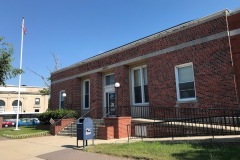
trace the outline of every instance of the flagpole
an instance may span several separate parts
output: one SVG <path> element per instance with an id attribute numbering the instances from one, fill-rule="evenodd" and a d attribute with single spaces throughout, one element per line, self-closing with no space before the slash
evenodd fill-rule
<path id="1" fill-rule="evenodd" d="M 20 96 L 21 82 L 21 77 L 22 73 L 20 73 L 19 76 L 18 91 L 18 99 L 17 110 L 16 125 L 15 131 L 16 130 L 20 130 L 18 127 L 19 114 L 20 102 Z M 22 59 L 23 45 L 24 27 L 24 16 L 22 20 L 22 25 L 21 29 L 22 31 L 21 43 L 20 58 L 20 70 L 22 70 Z"/>

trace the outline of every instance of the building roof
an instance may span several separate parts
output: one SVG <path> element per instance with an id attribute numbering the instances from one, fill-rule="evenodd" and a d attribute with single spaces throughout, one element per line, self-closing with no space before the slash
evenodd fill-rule
<path id="1" fill-rule="evenodd" d="M 67 67 L 61 69 L 57 71 L 52 72 L 51 74 L 53 74 L 61 72 L 81 65 L 93 61 L 106 57 L 124 50 L 128 49 L 155 39 L 158 38 L 169 35 L 187 28 L 195 26 L 205 22 L 219 17 L 225 15 L 230 14 L 229 10 L 225 9 L 210 15 L 206 16 L 202 18 L 197 19 L 182 23 L 172 27 L 153 34 L 137 40 L 126 44 L 121 46 L 102 53 L 94 56 L 82 61 L 76 63 Z M 233 12 L 239 12 L 239 10 L 235 11 Z"/>

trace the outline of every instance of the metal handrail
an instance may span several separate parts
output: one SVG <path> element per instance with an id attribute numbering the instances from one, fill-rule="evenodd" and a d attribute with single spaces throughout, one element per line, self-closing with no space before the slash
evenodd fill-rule
<path id="1" fill-rule="evenodd" d="M 90 110 L 79 117 L 80 118 L 82 118 L 93 110 L 97 108 L 95 107 L 91 109 Z"/>
<path id="2" fill-rule="evenodd" d="M 70 114 L 69 112 L 68 114 L 67 114 L 57 121 L 55 122 L 54 120 L 54 124 L 50 123 L 50 124 L 55 125 L 59 122 Z M 74 119 L 76 119 L 75 117 Z M 51 119 L 52 119 L 52 118 L 51 117 Z"/>

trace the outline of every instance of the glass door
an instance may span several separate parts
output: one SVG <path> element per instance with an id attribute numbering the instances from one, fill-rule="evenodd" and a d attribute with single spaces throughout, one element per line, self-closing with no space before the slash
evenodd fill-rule
<path id="1" fill-rule="evenodd" d="M 106 114 L 107 116 L 111 116 L 115 115 L 115 93 L 113 92 L 106 92 L 105 98 L 106 96 L 106 100 L 105 103 L 106 101 L 105 106 L 106 104 L 105 108 Z"/>

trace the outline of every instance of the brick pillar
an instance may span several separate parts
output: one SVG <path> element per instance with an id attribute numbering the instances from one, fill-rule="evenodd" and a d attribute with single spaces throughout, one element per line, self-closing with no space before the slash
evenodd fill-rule
<path id="1" fill-rule="evenodd" d="M 94 73 L 90 75 L 90 109 L 95 108 L 97 108 L 91 112 L 90 113 L 90 114 L 93 119 L 96 118 L 102 118 L 103 114 L 102 111 L 103 111 L 102 107 L 103 105 L 102 100 L 103 102 L 102 94 L 103 96 L 102 81 L 102 74 L 100 73 Z"/>
<path id="2" fill-rule="evenodd" d="M 3 118 L 1 117 L 0 117 L 0 130 L 2 127 Z"/>
<path id="3" fill-rule="evenodd" d="M 116 94 L 117 98 L 115 99 L 118 101 L 118 105 L 120 110 L 118 114 L 118 116 L 130 116 L 130 112 L 128 114 L 128 111 L 130 111 L 130 97 L 129 78 L 129 67 L 127 66 L 120 66 L 115 68 L 115 82 L 119 82 L 120 83 L 120 87 L 118 88 L 118 92 Z M 120 108 L 123 107 L 125 108 Z"/>
<path id="4" fill-rule="evenodd" d="M 80 78 L 75 78 L 77 79 L 74 79 L 72 87 L 72 94 L 71 98 L 72 96 L 71 106 L 72 106 L 71 108 L 79 112 L 79 114 L 82 109 L 82 99 L 81 95 L 82 91 L 82 83 Z"/>
<path id="5" fill-rule="evenodd" d="M 124 138 L 128 137 L 128 132 L 127 125 L 131 124 L 131 117 L 108 117 L 104 118 L 104 119 L 106 127 L 111 126 L 115 127 L 114 128 L 114 138 L 119 138 L 117 139 Z M 130 133 L 130 128 L 129 131 Z"/>

